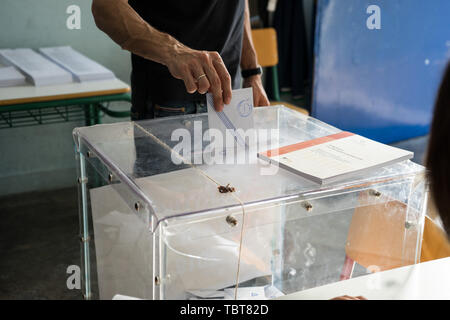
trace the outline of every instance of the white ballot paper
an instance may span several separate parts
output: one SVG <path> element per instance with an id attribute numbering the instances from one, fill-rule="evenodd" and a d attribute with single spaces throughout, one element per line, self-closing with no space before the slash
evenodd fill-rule
<path id="1" fill-rule="evenodd" d="M 221 131 L 224 137 L 228 136 L 226 135 L 227 130 L 234 138 L 236 142 L 239 146 L 247 148 L 248 144 L 246 138 L 246 133 L 248 129 L 253 129 L 254 126 L 253 121 L 253 97 L 252 88 L 236 89 L 232 91 L 232 98 L 230 104 L 224 106 L 223 111 L 217 112 L 214 108 L 213 98 L 212 94 L 208 93 L 207 96 L 208 120 L 210 129 L 217 129 Z"/>
<path id="2" fill-rule="evenodd" d="M 65 70 L 38 53 L 31 49 L 25 48 L 20 48 L 18 49 L 4 49 L 0 50 L 0 56 L 19 69 L 32 81 L 35 86 L 39 86 L 68 83 L 73 82 L 71 74 Z"/>
<path id="3" fill-rule="evenodd" d="M 0 87 L 8 87 L 15 86 L 24 85 L 26 84 L 26 80 L 24 75 L 19 72 L 15 67 L 11 66 L 7 67 L 0 67 Z"/>
<path id="4" fill-rule="evenodd" d="M 40 48 L 39 52 L 66 70 L 72 73 L 72 74 L 78 82 L 112 79 L 116 78 L 113 72 L 103 66 L 80 53 L 69 46 L 62 46 L 60 47 L 54 47 Z"/>

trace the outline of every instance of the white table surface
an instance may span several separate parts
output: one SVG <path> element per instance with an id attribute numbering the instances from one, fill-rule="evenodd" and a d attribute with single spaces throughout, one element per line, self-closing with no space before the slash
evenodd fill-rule
<path id="1" fill-rule="evenodd" d="M 278 299 L 299 300 L 316 300 L 329 299 L 343 295 L 356 296 L 363 296 L 371 300 L 385 299 L 390 300 L 401 300 L 405 299 L 420 300 L 450 300 L 450 258 L 444 258 L 414 265 L 372 274 L 351 279 L 287 295 Z"/>
<path id="2" fill-rule="evenodd" d="M 0 106 L 3 105 L 18 103 L 24 103 L 36 101 L 48 101 L 60 99 L 79 98 L 92 96 L 127 92 L 130 90 L 129 85 L 118 79 L 96 81 L 76 82 L 65 84 L 36 87 L 31 84 L 23 85 L 25 86 L 4 87 L 0 88 Z"/>

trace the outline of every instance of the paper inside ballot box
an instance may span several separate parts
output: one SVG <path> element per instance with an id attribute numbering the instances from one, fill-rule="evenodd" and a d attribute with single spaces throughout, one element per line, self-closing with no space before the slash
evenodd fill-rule
<path id="1" fill-rule="evenodd" d="M 148 228 L 127 205 L 112 186 L 105 186 L 90 190 L 100 292 L 101 299 L 109 299 L 117 293 L 151 299 L 153 254 L 152 235 Z M 165 287 L 167 298 L 185 298 L 183 292 L 195 290 L 219 290 L 236 284 L 241 229 L 240 225 L 233 228 L 225 222 L 225 217 L 210 219 L 202 215 L 196 222 L 171 224 L 170 218 L 165 224 L 164 233 L 161 238 L 164 247 L 162 251 L 165 256 L 156 259 L 165 259 L 165 272 L 170 278 Z M 219 193 L 216 185 L 199 178 L 197 170 L 191 168 L 138 179 L 135 181 L 145 193 L 155 200 L 154 206 L 156 211 L 168 208 L 171 213 L 186 212 L 194 208 L 199 209 L 199 199 L 212 198 L 211 202 L 206 204 L 214 208 L 219 202 L 212 200 L 218 198 L 228 198 L 230 204 L 237 204 L 236 200 L 233 196 Z M 240 282 L 271 274 L 272 243 L 274 237 L 279 237 L 279 231 L 271 222 L 274 216 L 279 216 L 279 207 L 263 209 L 265 214 L 253 214 L 246 217 L 246 226 L 242 246 L 239 276 Z M 238 186 L 244 181 L 236 181 Z M 242 174 L 240 180 L 245 180 Z"/>

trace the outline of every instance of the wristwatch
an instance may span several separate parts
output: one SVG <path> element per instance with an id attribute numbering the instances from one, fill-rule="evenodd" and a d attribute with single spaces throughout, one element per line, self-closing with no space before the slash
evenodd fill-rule
<path id="1" fill-rule="evenodd" d="M 253 69 L 249 69 L 241 70 L 241 74 L 243 78 L 247 78 L 256 75 L 260 75 L 264 72 L 263 71 L 261 66 L 257 66 L 259 67 Z"/>

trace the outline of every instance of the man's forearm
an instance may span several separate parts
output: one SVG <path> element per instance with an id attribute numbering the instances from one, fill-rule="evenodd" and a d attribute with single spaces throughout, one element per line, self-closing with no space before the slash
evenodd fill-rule
<path id="1" fill-rule="evenodd" d="M 183 80 L 188 94 L 197 91 L 201 94 L 208 92 L 212 93 L 215 107 L 217 111 L 222 111 L 224 104 L 230 104 L 231 98 L 231 78 L 219 53 L 211 51 L 195 50 L 184 45 L 168 34 L 161 32 L 154 28 L 148 23 L 128 4 L 128 0 L 93 0 L 92 9 L 96 25 L 123 48 L 147 59 L 165 65 L 172 76 L 177 79 Z"/>
<path id="2" fill-rule="evenodd" d="M 250 13 L 249 11 L 248 0 L 245 0 L 245 10 L 244 23 L 243 44 L 241 58 L 241 69 L 252 69 L 257 67 L 258 65 L 256 52 L 253 44 L 251 32 Z"/>
<path id="3" fill-rule="evenodd" d="M 145 58 L 162 64 L 166 64 L 167 57 L 182 44 L 178 42 L 175 38 L 154 28 L 141 18 L 128 3 L 128 0 L 93 0 L 92 9 L 96 25 L 107 34 L 119 45 L 124 49 L 134 53 Z"/>

